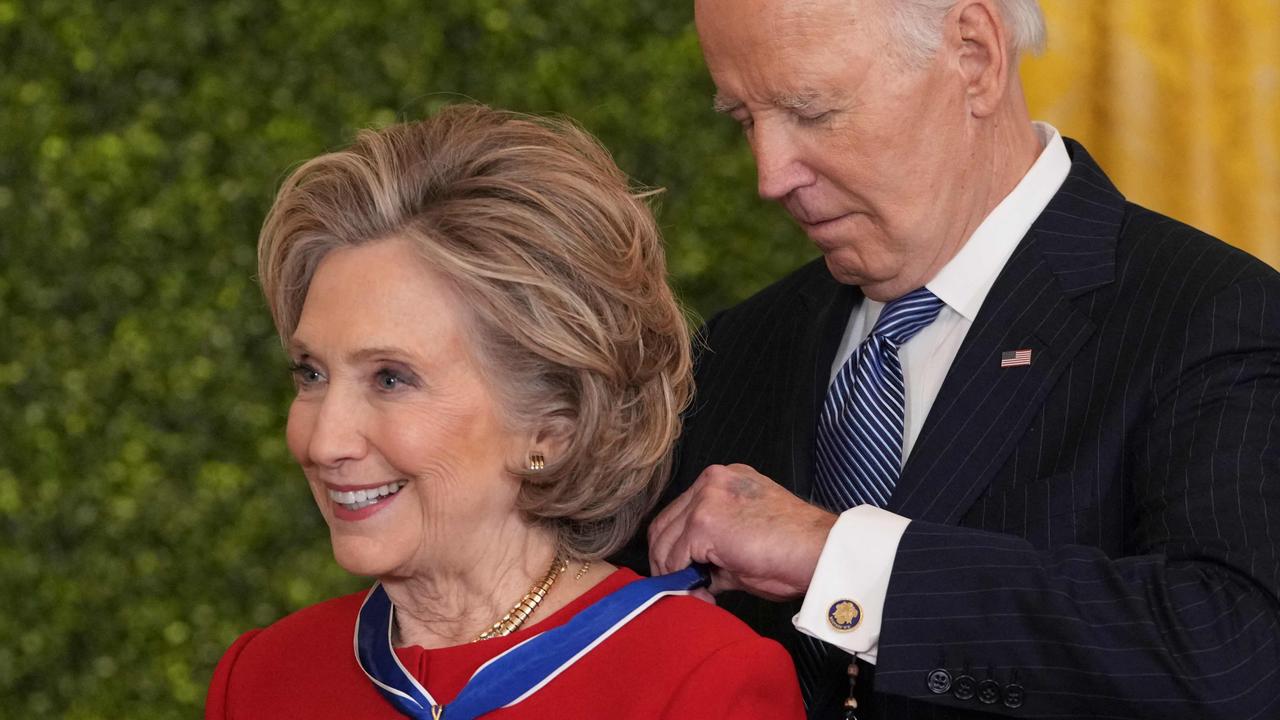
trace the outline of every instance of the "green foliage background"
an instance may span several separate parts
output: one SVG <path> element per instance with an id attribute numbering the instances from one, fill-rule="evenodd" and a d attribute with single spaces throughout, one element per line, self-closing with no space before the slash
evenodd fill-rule
<path id="1" fill-rule="evenodd" d="M 0 0 L 0 718 L 198 717 L 208 677 L 221 653 L 238 634 L 310 603 L 363 586 L 334 565 L 322 522 L 283 444 L 283 417 L 292 389 L 253 275 L 256 232 L 280 179 L 300 161 L 346 143 L 358 128 L 420 117 L 443 104 L 467 98 L 519 110 L 568 114 L 599 135 L 637 182 L 667 188 L 659 213 L 669 243 L 672 278 L 690 307 L 704 314 L 745 295 L 813 254 L 783 214 L 755 199 L 752 161 L 732 123 L 715 117 L 691 19 L 691 3 L 666 0 L 370 0 L 249 0 L 86 3 L 69 0 Z"/>

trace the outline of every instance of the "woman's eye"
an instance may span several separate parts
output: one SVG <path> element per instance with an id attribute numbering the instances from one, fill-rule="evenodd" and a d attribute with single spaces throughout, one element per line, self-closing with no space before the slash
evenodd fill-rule
<path id="1" fill-rule="evenodd" d="M 304 363 L 297 363 L 290 366 L 290 371 L 296 383 L 300 386 L 307 386 L 316 384 L 322 381 L 323 377 L 321 373 L 313 367 Z"/>
<path id="2" fill-rule="evenodd" d="M 375 378 L 376 385 L 382 390 L 395 390 L 404 385 L 411 385 L 410 380 L 400 373 L 391 369 L 382 369 L 377 372 Z"/>

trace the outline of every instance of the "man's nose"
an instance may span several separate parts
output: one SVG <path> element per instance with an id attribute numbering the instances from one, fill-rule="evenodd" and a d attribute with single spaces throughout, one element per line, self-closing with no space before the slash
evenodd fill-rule
<path id="1" fill-rule="evenodd" d="M 783 129 L 764 126 L 760 123 L 754 130 L 752 149 L 757 164 L 758 192 L 762 198 L 770 200 L 781 200 L 794 190 L 813 182 L 814 177 L 793 141 Z"/>

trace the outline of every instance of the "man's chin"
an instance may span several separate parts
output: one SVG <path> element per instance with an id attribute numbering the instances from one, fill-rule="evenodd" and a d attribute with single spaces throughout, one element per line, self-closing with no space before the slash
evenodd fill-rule
<path id="1" fill-rule="evenodd" d="M 835 280 L 839 283 L 858 287 L 864 296 L 879 302 L 889 302 L 917 288 L 905 286 L 911 283 L 905 283 L 899 275 L 882 276 L 881 274 L 868 272 L 864 267 L 843 262 L 837 253 L 824 255 L 824 259 L 829 271 Z"/>
<path id="2" fill-rule="evenodd" d="M 840 253 L 838 252 L 824 253 L 824 261 L 831 275 L 842 284 L 851 285 L 862 287 L 874 282 L 864 268 L 854 265 L 839 257 Z"/>

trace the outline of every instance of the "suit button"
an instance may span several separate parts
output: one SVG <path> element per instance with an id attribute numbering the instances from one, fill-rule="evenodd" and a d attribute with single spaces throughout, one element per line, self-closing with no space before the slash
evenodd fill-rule
<path id="1" fill-rule="evenodd" d="M 1007 708 L 1014 709 L 1021 707 L 1025 700 L 1025 689 L 1019 684 L 1015 683 L 1011 683 L 1005 687 L 1003 703 Z"/>
<path id="2" fill-rule="evenodd" d="M 936 669 L 928 674 L 928 688 L 932 693 L 941 695 L 946 693 L 952 688 L 952 678 L 949 672 L 943 669 Z"/>
<path id="3" fill-rule="evenodd" d="M 970 700 L 975 696 L 977 688 L 977 682 L 972 676 L 966 675 L 961 675 L 955 678 L 953 685 L 952 692 L 955 697 L 960 700 Z"/>
<path id="4" fill-rule="evenodd" d="M 978 685 L 977 692 L 977 697 L 980 703 L 985 704 L 993 704 L 1000 701 L 1001 697 L 1001 687 L 995 680 L 989 679 L 983 681 Z"/>

